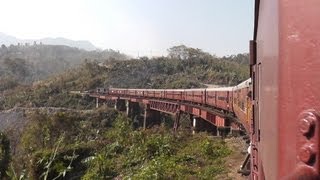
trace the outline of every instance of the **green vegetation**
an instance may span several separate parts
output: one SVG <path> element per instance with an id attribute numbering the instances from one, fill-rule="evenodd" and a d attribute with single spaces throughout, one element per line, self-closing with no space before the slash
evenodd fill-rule
<path id="1" fill-rule="evenodd" d="M 249 74 L 247 65 L 248 61 L 248 55 L 241 55 L 219 58 L 215 57 L 198 49 L 189 48 L 192 50 L 190 57 L 185 54 L 183 59 L 173 56 L 157 58 L 150 59 L 146 58 L 119 61 L 112 59 L 107 60 L 102 63 L 95 61 L 90 61 L 86 60 L 80 67 L 72 69 L 41 82 L 40 81 L 28 86 L 18 86 L 12 90 L 5 91 L 3 99 L 0 96 L 0 109 L 9 109 L 15 106 L 32 107 L 42 107 L 46 106 L 74 108 L 81 109 L 88 109 L 93 107 L 94 103 L 92 102 L 88 104 L 88 98 L 80 98 L 74 95 L 70 95 L 70 91 L 75 90 L 79 90 L 83 91 L 100 87 L 146 88 L 192 88 L 205 87 L 205 84 L 228 85 L 234 85 L 239 83 L 248 78 Z M 16 86 L 14 78 L 7 80 L 7 87 L 12 87 Z M 186 51 L 190 49 L 186 47 Z"/>
<path id="2" fill-rule="evenodd" d="M 29 85 L 36 81 L 43 80 L 53 75 L 64 72 L 66 70 L 82 64 L 87 59 L 93 59 L 103 61 L 107 59 L 118 60 L 124 60 L 129 58 L 125 55 L 110 49 L 102 51 L 87 51 L 60 45 L 34 45 L 30 46 L 18 45 L 12 45 L 8 47 L 2 45 L 0 49 L 0 91 L 7 90 L 19 85 Z"/>
<path id="3" fill-rule="evenodd" d="M 8 139 L 6 135 L 5 134 L 0 132 L 0 178 L 3 177 L 7 177 L 6 172 L 8 169 L 9 164 L 10 160 L 10 144 Z"/>
<path id="4" fill-rule="evenodd" d="M 218 138 L 214 138 L 205 133 L 201 133 L 193 136 L 185 132 L 180 132 L 174 135 L 171 130 L 162 126 L 144 131 L 139 129 L 133 130 L 131 120 L 113 110 L 102 108 L 95 111 L 85 112 L 66 112 L 60 111 L 51 113 L 36 111 L 28 115 L 28 124 L 21 137 L 18 153 L 12 155 L 11 168 L 8 175 L 14 178 L 22 177 L 25 179 L 55 179 L 64 177 L 66 179 L 110 179 L 118 177 L 124 179 L 184 179 L 188 178 L 205 179 L 211 179 L 222 175 L 226 176 L 229 171 L 225 164 L 225 160 L 232 152 L 225 142 Z M 107 120 L 109 123 L 102 123 Z"/>
<path id="5" fill-rule="evenodd" d="M 196 134 L 192 136 L 189 131 L 180 131 L 174 134 L 171 130 L 172 123 L 167 115 L 161 125 L 144 131 L 133 126 L 133 122 L 120 113 L 105 107 L 94 109 L 95 100 L 87 96 L 82 97 L 69 92 L 75 90 L 91 90 L 97 87 L 152 88 L 190 88 L 205 87 L 205 84 L 228 85 L 234 85 L 248 78 L 248 54 L 219 58 L 197 49 L 181 46 L 169 48 L 169 57 L 132 59 L 119 61 L 120 56 L 111 56 L 105 59 L 85 60 L 78 66 L 41 81 L 39 75 L 45 77 L 49 74 L 41 74 L 37 66 L 39 62 L 17 57 L 18 53 L 13 53 L 15 47 L 6 48 L 2 47 L 0 55 L 0 110 L 6 110 L 16 107 L 24 107 L 24 120 L 15 120 L 16 125 L 9 129 L 0 129 L 5 133 L 0 133 L 0 178 L 17 179 L 148 179 L 219 179 L 223 177 L 228 177 L 231 168 L 225 164 L 227 158 L 231 156 L 234 152 L 223 140 L 212 137 L 205 133 Z M 50 51 L 50 46 L 25 47 L 24 53 L 28 53 L 34 57 L 44 57 L 46 62 L 51 59 L 33 52 Z M 94 52 L 82 52 L 86 55 L 95 59 Z M 80 51 L 73 48 L 74 52 L 64 57 L 69 57 Z M 77 63 L 66 59 L 71 67 Z M 58 51 L 60 47 L 55 47 L 52 51 Z M 70 51 L 66 48 L 62 54 Z M 61 67 L 60 61 L 54 61 Z M 59 71 L 51 71 L 52 75 Z M 47 64 L 49 68 L 53 64 Z"/>

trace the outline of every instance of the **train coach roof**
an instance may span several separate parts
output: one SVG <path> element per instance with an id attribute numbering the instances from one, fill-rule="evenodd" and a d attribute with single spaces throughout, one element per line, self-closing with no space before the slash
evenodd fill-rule
<path id="1" fill-rule="evenodd" d="M 236 86 L 234 86 L 234 89 L 241 89 L 247 87 L 249 87 L 251 83 L 251 78 L 247 79 L 246 81 L 244 81 Z"/>
<path id="2" fill-rule="evenodd" d="M 148 89 L 127 89 L 125 90 L 132 91 L 146 91 Z"/>
<path id="3" fill-rule="evenodd" d="M 126 90 L 128 89 L 122 88 L 109 88 L 109 90 Z"/>
<path id="4" fill-rule="evenodd" d="M 186 90 L 184 89 L 162 89 L 165 91 L 171 91 L 182 92 Z"/>
<path id="5" fill-rule="evenodd" d="M 205 90 L 210 91 L 232 91 L 233 89 L 233 87 L 222 87 L 220 88 L 208 88 Z"/>
<path id="6" fill-rule="evenodd" d="M 185 89 L 185 91 L 205 91 L 207 89 L 203 88 L 197 88 L 193 89 Z"/>
<path id="7" fill-rule="evenodd" d="M 163 91 L 166 89 L 136 89 L 128 88 L 130 89 L 122 88 L 109 88 L 109 90 L 121 90 L 136 91 Z"/>

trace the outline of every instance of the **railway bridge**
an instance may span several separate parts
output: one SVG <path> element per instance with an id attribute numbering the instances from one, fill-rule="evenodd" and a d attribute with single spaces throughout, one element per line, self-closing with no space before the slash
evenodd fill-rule
<path id="1" fill-rule="evenodd" d="M 181 114 L 187 114 L 190 118 L 190 123 L 194 133 L 198 130 L 209 128 L 214 135 L 219 136 L 224 136 L 229 133 L 236 134 L 246 134 L 246 125 L 243 125 L 243 120 L 236 116 L 233 110 L 233 100 L 239 100 L 233 96 L 237 96 L 230 90 L 230 94 L 224 94 L 219 96 L 217 91 L 213 99 L 209 99 L 210 94 L 208 89 L 181 89 L 169 90 L 163 89 L 159 90 L 149 89 L 117 89 L 115 88 L 111 89 L 97 88 L 96 90 L 89 93 L 89 96 L 96 99 L 96 107 L 104 103 L 111 102 L 116 110 L 125 111 L 128 117 L 134 118 L 140 115 L 142 109 L 143 121 L 143 129 L 147 128 L 149 124 L 160 123 L 161 112 L 172 115 L 173 117 L 173 129 L 177 130 L 180 124 Z M 221 101 L 222 97 L 227 95 L 224 100 L 227 108 L 221 108 L 223 102 L 218 103 L 218 97 Z M 221 93 L 227 90 L 225 88 L 224 91 L 218 91 Z M 212 94 L 213 89 L 210 89 Z"/>
<path id="2" fill-rule="evenodd" d="M 178 125 L 179 114 L 183 112 L 189 113 L 193 117 L 194 127 L 196 127 L 199 119 L 205 120 L 218 128 L 226 128 L 244 130 L 250 135 L 250 179 L 320 179 L 320 93 L 319 89 L 320 85 L 319 71 L 320 67 L 320 20 L 320 0 L 303 1 L 299 0 L 254 0 L 254 19 L 253 36 L 250 42 L 250 76 L 252 80 L 252 85 L 248 86 L 242 83 L 237 86 L 225 89 L 185 90 L 148 90 L 118 89 L 89 93 L 91 97 L 95 97 L 98 101 L 110 99 L 116 101 L 116 109 L 122 104 L 126 105 L 128 113 L 135 102 L 145 105 L 145 125 L 148 113 L 165 112 L 175 115 L 175 129 Z"/>

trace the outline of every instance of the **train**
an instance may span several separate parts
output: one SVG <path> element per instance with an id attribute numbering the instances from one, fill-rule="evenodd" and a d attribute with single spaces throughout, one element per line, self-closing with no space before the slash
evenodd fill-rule
<path id="1" fill-rule="evenodd" d="M 250 179 L 255 180 L 269 179 L 273 180 L 282 179 L 286 180 L 297 179 L 320 179 L 320 77 L 320 20 L 320 0 L 315 0 L 254 0 L 254 20 L 253 37 L 250 43 L 250 74 L 251 80 L 232 87 L 222 88 L 185 90 L 154 90 L 138 89 L 134 90 L 122 89 L 100 89 L 98 93 L 109 93 L 139 96 L 145 96 L 155 98 L 174 98 L 178 100 L 207 105 L 214 105 L 223 111 L 234 113 L 243 123 L 249 131 L 250 137 L 249 153 Z"/>
<path id="2" fill-rule="evenodd" d="M 95 93 L 104 94 L 118 96 L 122 96 L 146 98 L 162 99 L 178 101 L 182 102 L 189 103 L 197 104 L 203 106 L 213 107 L 225 113 L 234 114 L 234 116 L 238 118 L 243 125 L 246 131 L 249 133 L 250 125 L 252 114 L 250 99 L 251 97 L 251 79 L 248 79 L 238 85 L 230 87 L 210 88 L 186 89 L 136 89 L 114 88 L 97 88 Z"/>
<path id="3" fill-rule="evenodd" d="M 254 13 L 254 25 L 253 38 L 250 42 L 250 64 L 252 83 L 252 90 L 253 117 L 251 133 L 251 171 L 250 178 L 254 180 L 259 179 L 259 180 L 268 179 L 272 180 L 283 179 L 287 180 L 296 179 L 320 179 L 320 90 L 320 20 L 320 0 L 255 0 Z"/>

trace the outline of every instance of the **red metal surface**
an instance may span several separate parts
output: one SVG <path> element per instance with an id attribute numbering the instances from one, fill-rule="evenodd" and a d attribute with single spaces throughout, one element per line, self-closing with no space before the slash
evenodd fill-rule
<path id="1" fill-rule="evenodd" d="M 186 91 L 185 94 L 184 100 L 186 101 L 193 102 L 193 92 L 191 91 Z"/>
<path id="2" fill-rule="evenodd" d="M 206 103 L 209 105 L 216 107 L 216 91 L 212 91 L 208 90 L 206 93 Z"/>
<path id="3" fill-rule="evenodd" d="M 254 126 L 252 130 L 252 135 L 251 139 L 252 147 L 252 159 L 251 163 L 252 167 L 251 170 L 253 176 L 263 180 L 265 176 L 269 179 L 278 179 L 277 173 L 279 168 L 278 159 L 279 151 L 278 147 L 279 141 L 279 130 L 280 128 L 278 122 L 278 77 L 279 57 L 278 40 L 279 36 L 278 25 L 278 0 L 264 0 L 260 2 L 258 25 L 256 41 L 257 45 L 256 53 L 257 57 L 255 66 L 253 70 L 254 82 L 254 99 L 253 103 L 254 107 L 253 109 L 254 113 Z"/>
<path id="4" fill-rule="evenodd" d="M 218 116 L 215 116 L 215 123 L 217 126 L 218 127 L 224 127 L 225 125 L 225 119 Z"/>
<path id="5" fill-rule="evenodd" d="M 280 58 L 279 69 L 281 75 L 279 78 L 279 122 L 280 126 L 285 124 L 284 119 L 289 119 L 293 121 L 297 119 L 301 113 L 308 109 L 320 110 L 320 90 L 320 70 L 320 23 L 319 19 L 320 15 L 320 1 L 316 0 L 300 1 L 295 0 L 291 1 L 281 1 L 279 4 L 279 30 L 280 34 L 279 43 Z M 295 147 L 297 143 L 297 140 L 292 138 L 287 142 L 288 146 L 280 146 L 279 153 L 286 152 L 285 155 L 280 157 L 279 167 L 279 177 L 285 176 L 288 172 L 292 172 L 296 165 L 294 165 L 296 160 L 283 161 L 290 159 L 298 153 L 298 149 L 289 151 L 289 147 Z M 296 133 L 298 123 L 287 124 L 282 130 L 283 136 L 281 137 L 281 141 Z M 315 147 L 317 151 L 319 150 L 319 146 Z M 319 151 L 316 155 L 319 156 Z M 291 162 L 293 164 L 286 164 Z"/>
<path id="6" fill-rule="evenodd" d="M 308 176 L 310 178 L 320 178 L 319 174 L 320 170 L 319 163 L 320 157 L 319 159 L 320 131 L 319 127 L 320 123 L 320 117 L 319 112 L 312 109 L 305 111 L 301 113 L 297 120 L 298 128 L 296 133 L 297 135 L 297 143 L 296 147 L 298 153 L 296 166 L 294 171 L 291 176 L 298 177 Z"/>
<path id="7" fill-rule="evenodd" d="M 179 110 L 192 114 L 196 116 L 201 117 L 216 126 L 230 126 L 230 119 L 226 121 L 224 117 L 233 112 L 233 87 L 227 87 L 225 88 L 197 89 L 132 89 L 110 88 L 103 96 L 104 100 L 109 96 L 116 101 L 116 99 L 131 100 L 134 102 L 141 102 L 145 104 L 151 104 L 151 108 L 159 111 L 174 114 L 178 108 Z M 245 119 L 241 119 L 242 123 L 249 123 Z M 92 97 L 100 97 L 96 94 L 91 94 Z M 238 116 L 238 118 L 246 118 L 249 114 L 246 116 Z M 248 88 L 244 86 L 240 88 Z M 179 103 L 178 107 L 175 103 Z M 249 124 L 245 124 L 246 128 Z M 223 108 L 224 112 L 221 111 Z"/>
<path id="8" fill-rule="evenodd" d="M 192 114 L 197 116 L 201 116 L 201 110 L 199 108 L 195 108 L 195 106 L 192 110 Z"/>
<path id="9" fill-rule="evenodd" d="M 154 97 L 159 98 L 163 98 L 164 96 L 164 92 L 160 90 L 161 91 L 157 90 L 154 90 Z"/>
<path id="10" fill-rule="evenodd" d="M 128 91 L 128 95 L 133 96 L 134 96 L 138 95 L 136 90 L 128 90 L 127 93 Z"/>
<path id="11" fill-rule="evenodd" d="M 126 90 L 120 89 L 122 90 L 113 89 L 109 95 L 100 96 L 96 94 L 90 94 L 91 97 L 95 97 L 100 99 L 123 100 L 128 100 L 132 102 L 140 102 L 146 104 L 150 109 L 170 114 L 175 115 L 179 114 L 180 111 L 192 114 L 195 116 L 200 117 L 205 120 L 209 122 L 217 127 L 229 127 L 231 123 L 230 122 L 226 123 L 226 121 L 224 117 L 225 116 L 222 112 L 218 113 L 213 111 L 208 110 L 206 106 L 198 106 L 194 104 L 181 104 L 181 101 L 172 101 L 173 99 L 149 99 L 153 93 L 153 98 L 157 95 L 151 91 L 149 92 L 143 89 L 144 98 L 138 95 L 140 90 L 134 90 L 130 89 Z M 192 95 L 192 98 L 197 97 L 194 94 L 199 96 L 203 101 L 205 98 L 204 90 L 203 92 L 198 91 Z M 176 91 L 175 93 L 177 96 L 178 92 L 183 92 L 181 91 Z M 172 100 L 170 101 L 166 101 L 168 100 Z"/>
<path id="12" fill-rule="evenodd" d="M 229 92 L 227 91 L 217 91 L 216 94 L 217 98 L 216 99 L 216 105 L 217 107 L 222 109 L 225 110 L 229 110 L 229 105 L 228 101 L 229 97 Z"/>
<path id="13" fill-rule="evenodd" d="M 252 107 L 251 98 L 248 96 L 251 96 L 251 90 L 249 86 L 248 87 L 246 86 L 251 84 L 251 80 L 247 80 L 239 85 L 234 87 L 233 92 L 233 101 L 232 99 L 233 105 L 233 110 L 237 117 L 242 121 L 244 121 L 242 123 L 247 131 L 249 132 L 250 128 L 250 123 L 252 116 Z"/>
<path id="14" fill-rule="evenodd" d="M 252 69 L 255 85 L 254 114 L 254 126 L 252 130 L 252 147 L 257 149 L 253 152 L 252 165 L 253 172 L 252 179 L 255 175 L 260 179 L 278 179 L 319 178 L 319 141 L 318 126 L 319 120 L 315 120 L 314 125 L 301 117 L 311 111 L 317 114 L 320 110 L 320 70 L 320 23 L 319 19 L 320 15 L 320 1 L 316 0 L 309 0 L 305 1 L 297 0 L 260 0 L 260 4 L 256 24 L 257 62 Z M 314 136 L 310 137 L 305 136 L 305 131 L 314 126 Z"/>
<path id="15" fill-rule="evenodd" d="M 175 115 L 178 110 L 180 110 L 180 105 L 176 103 L 171 102 L 161 101 L 152 100 L 148 102 L 150 105 L 150 109 L 151 109 L 163 112 L 170 114 Z"/>

